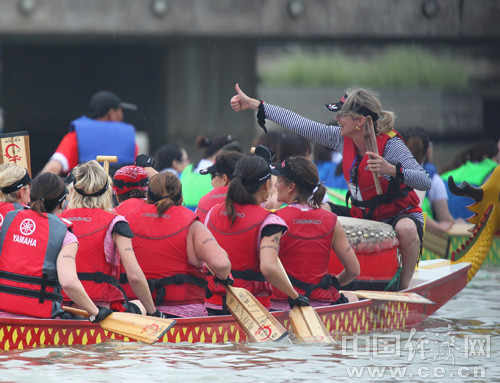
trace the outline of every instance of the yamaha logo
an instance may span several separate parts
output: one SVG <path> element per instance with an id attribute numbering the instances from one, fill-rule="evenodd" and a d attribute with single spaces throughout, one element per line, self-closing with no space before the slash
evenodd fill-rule
<path id="1" fill-rule="evenodd" d="M 36 227 L 36 226 L 35 222 L 31 219 L 25 219 L 21 222 L 20 226 L 20 230 L 23 235 L 30 235 L 35 231 Z"/>

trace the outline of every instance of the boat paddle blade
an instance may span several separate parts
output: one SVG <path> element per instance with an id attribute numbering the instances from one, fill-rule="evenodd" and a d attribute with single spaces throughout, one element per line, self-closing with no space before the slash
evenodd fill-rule
<path id="1" fill-rule="evenodd" d="M 131 313 L 114 312 L 98 323 L 102 328 L 111 332 L 139 341 L 149 344 L 153 344 L 163 337 L 166 333 L 176 322 L 175 320 L 158 318 L 149 316 L 135 314 Z M 84 310 L 76 309 L 68 307 L 63 307 L 64 311 L 84 317 L 88 317 L 88 313 Z"/>
<path id="2" fill-rule="evenodd" d="M 237 288 L 230 286 L 225 286 L 226 290 L 226 302 L 229 310 L 246 335 L 249 342 L 260 342 L 279 341 L 288 336 L 288 332 L 268 310 L 248 291 L 242 288 Z"/>
<path id="3" fill-rule="evenodd" d="M 376 300 L 391 301 L 412 303 L 423 304 L 436 304 L 428 299 L 423 297 L 417 293 L 409 292 L 408 293 L 402 292 L 373 291 L 365 291 L 359 290 L 357 291 L 340 291 L 340 293 L 352 293 L 356 295 L 360 298 L 363 298 Z"/>
<path id="4" fill-rule="evenodd" d="M 297 339 L 308 342 L 323 343 L 336 343 L 324 325 L 323 322 L 315 310 L 309 306 L 296 306 L 289 312 L 289 317 L 293 331 Z"/>

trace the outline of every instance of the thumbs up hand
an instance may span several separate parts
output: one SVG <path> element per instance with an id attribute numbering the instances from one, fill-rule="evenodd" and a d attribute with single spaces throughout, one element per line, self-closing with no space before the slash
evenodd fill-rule
<path id="1" fill-rule="evenodd" d="M 234 111 L 238 112 L 244 110 L 252 109 L 257 112 L 260 101 L 249 97 L 241 90 L 238 84 L 236 84 L 235 88 L 237 92 L 237 95 L 233 96 L 230 102 L 231 106 Z"/>

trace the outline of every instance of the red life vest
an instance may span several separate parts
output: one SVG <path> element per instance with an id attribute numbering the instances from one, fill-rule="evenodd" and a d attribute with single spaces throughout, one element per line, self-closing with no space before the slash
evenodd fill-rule
<path id="1" fill-rule="evenodd" d="M 199 216 L 200 222 L 204 223 L 207 215 L 211 208 L 218 204 L 224 203 L 228 188 L 228 186 L 225 186 L 214 189 L 210 192 L 205 195 L 201 198 L 195 211 L 195 213 Z"/>
<path id="2" fill-rule="evenodd" d="M 20 203 L 12 203 L 0 202 L 0 230 L 2 226 L 6 215 L 6 214 L 11 211 L 18 210 L 22 210 L 24 207 L 24 205 Z"/>
<path id="3" fill-rule="evenodd" d="M 77 237 L 80 243 L 78 253 L 76 259 L 76 264 L 78 276 L 90 298 L 95 301 L 110 302 L 123 301 L 124 297 L 122 292 L 120 292 L 118 280 L 120 267 L 107 263 L 104 248 L 104 241 L 106 233 L 111 223 L 116 216 L 115 214 L 100 209 L 82 208 L 66 210 L 60 215 L 73 223 L 74 233 Z M 69 299 L 64 293 L 64 299 L 69 301 Z"/>
<path id="4" fill-rule="evenodd" d="M 155 204 L 142 204 L 127 214 L 127 219 L 135 236 L 132 241 L 134 250 L 137 260 L 147 279 L 156 305 L 174 305 L 198 303 L 204 303 L 207 282 L 203 270 L 195 267 L 189 263 L 187 253 L 187 238 L 190 226 L 198 218 L 196 214 L 183 206 L 172 206 L 158 218 Z M 130 299 L 136 297 L 128 285 L 123 285 Z M 122 274 L 121 282 L 123 282 L 124 275 Z"/>
<path id="5" fill-rule="evenodd" d="M 234 286 L 244 288 L 251 292 L 266 307 L 270 307 L 269 297 L 272 292 L 272 286 L 266 281 L 260 270 L 260 250 L 257 245 L 257 240 L 261 224 L 271 212 L 257 205 L 242 205 L 234 203 L 236 211 L 236 218 L 232 227 L 223 204 L 214 207 L 211 212 L 207 226 L 214 236 L 219 245 L 227 252 L 231 263 L 231 272 L 235 281 Z M 209 288 L 213 295 L 208 302 L 222 306 L 222 297 L 226 295 L 224 286 L 216 286 L 212 275 L 209 279 Z"/>
<path id="6" fill-rule="evenodd" d="M 289 206 L 278 210 L 276 214 L 286 222 L 289 229 L 281 238 L 279 257 L 292 284 L 298 293 L 314 300 L 334 302 L 340 298 L 338 291 L 332 284 L 332 280 L 329 271 L 329 262 L 330 254 L 337 216 L 323 209 L 305 211 Z M 277 289 L 273 289 L 272 299 L 287 300 L 288 296 Z"/>
<path id="7" fill-rule="evenodd" d="M 126 216 L 128 212 L 129 212 L 136 207 L 146 202 L 144 199 L 140 198 L 130 198 L 120 203 L 115 209 L 116 214 L 124 216 Z"/>
<path id="8" fill-rule="evenodd" d="M 377 195 L 372 172 L 368 169 L 367 164 L 368 157 L 366 154 L 361 161 L 358 168 L 357 184 L 362 200 L 358 200 L 352 195 L 351 201 L 352 207 L 350 211 L 351 216 L 355 218 L 361 218 L 379 221 L 402 213 L 406 214 L 422 211 L 419 205 L 419 198 L 413 189 L 402 183 L 396 178 L 390 182 L 383 177 L 379 177 L 382 190 L 382 195 Z M 351 171 L 354 169 L 357 159 L 356 147 L 350 137 L 344 137 L 343 162 L 343 173 L 347 183 L 350 184 Z M 390 132 L 380 134 L 376 137 L 379 155 L 382 156 L 387 142 L 394 137 L 402 138 L 395 130 Z"/>
<path id="9" fill-rule="evenodd" d="M 71 224 L 62 220 L 53 214 L 40 214 L 31 210 L 12 211 L 6 215 L 0 236 L 0 310 L 17 314 L 46 318 L 53 318 L 63 313 L 61 305 L 63 298 L 58 280 L 56 265 L 57 259 L 67 231 Z"/>

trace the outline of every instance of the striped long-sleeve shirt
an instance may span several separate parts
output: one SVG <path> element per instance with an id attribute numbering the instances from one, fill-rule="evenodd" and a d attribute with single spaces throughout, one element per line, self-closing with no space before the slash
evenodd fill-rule
<path id="1" fill-rule="evenodd" d="M 334 149 L 343 154 L 343 139 L 340 133 L 340 128 L 337 126 L 323 124 L 310 120 L 291 111 L 271 104 L 263 103 L 265 117 L 288 130 L 303 136 L 311 140 Z M 389 163 L 395 165 L 399 162 L 401 165 L 405 184 L 417 190 L 429 190 L 431 187 L 431 180 L 428 174 L 416 161 L 409 150 L 400 138 L 394 137 L 387 142 L 382 157 Z M 423 224 L 423 217 L 421 213 L 416 213 L 415 215 Z M 388 181 L 392 178 L 388 175 L 383 175 Z"/>
<path id="2" fill-rule="evenodd" d="M 276 106 L 270 104 L 264 103 L 265 117 L 288 130 L 303 136 L 311 140 L 334 149 L 341 153 L 343 152 L 343 139 L 340 134 L 340 128 L 337 126 L 321 124 L 303 117 L 289 110 Z M 394 165 L 401 163 L 405 184 L 417 190 L 429 190 L 431 186 L 431 180 L 427 173 L 416 161 L 409 150 L 401 139 L 395 137 L 388 141 L 384 150 L 382 157 L 389 163 Z M 391 180 L 389 175 L 383 175 L 387 180 Z"/>

